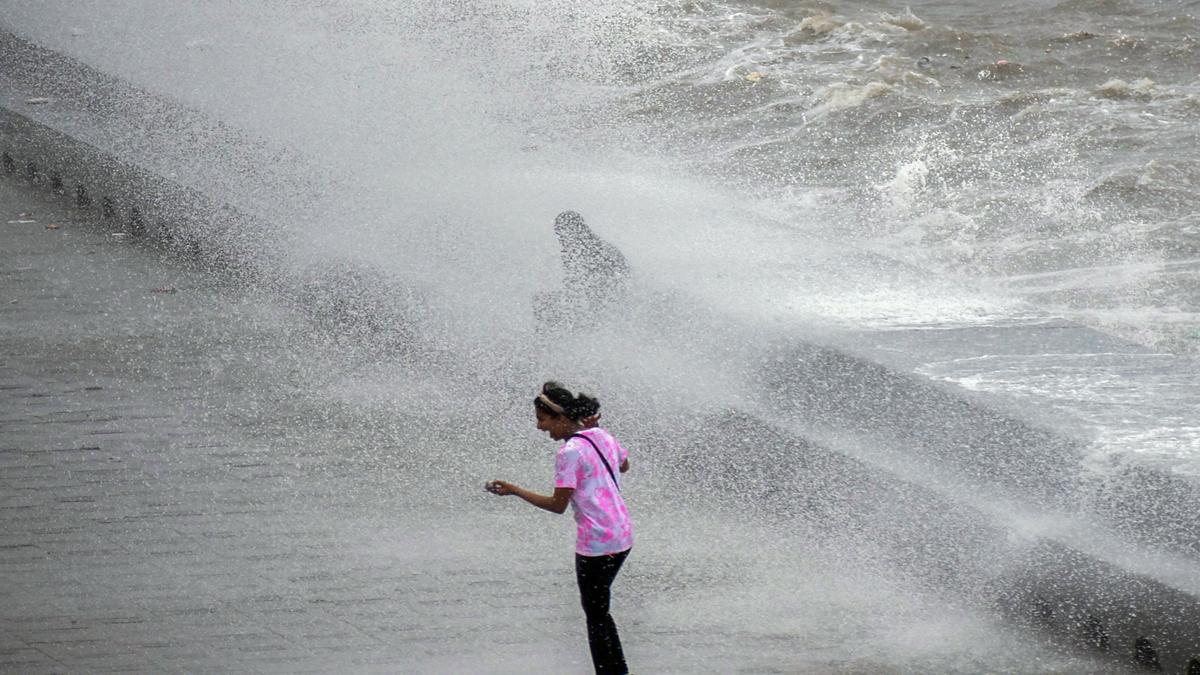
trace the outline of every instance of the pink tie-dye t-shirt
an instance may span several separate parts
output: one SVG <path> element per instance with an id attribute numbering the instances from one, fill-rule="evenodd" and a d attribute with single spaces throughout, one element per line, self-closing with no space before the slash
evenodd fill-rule
<path id="1" fill-rule="evenodd" d="M 577 525 L 576 553 L 586 556 L 597 556 L 620 552 L 631 548 L 633 541 L 633 529 L 626 505 L 619 490 L 597 453 L 597 448 L 603 453 L 619 482 L 621 475 L 618 467 L 627 459 L 627 452 L 610 433 L 600 428 L 591 428 L 580 432 L 596 444 L 596 448 L 582 438 L 571 437 L 559 449 L 556 459 L 555 487 L 575 488 L 570 501 Z"/>

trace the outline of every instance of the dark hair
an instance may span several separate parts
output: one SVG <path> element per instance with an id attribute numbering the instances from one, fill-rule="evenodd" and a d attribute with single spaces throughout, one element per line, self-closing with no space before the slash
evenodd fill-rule
<path id="1" fill-rule="evenodd" d="M 542 388 L 542 394 L 551 401 L 562 408 L 566 416 L 573 421 L 579 422 L 598 413 L 600 409 L 600 402 L 594 398 L 582 393 L 576 396 L 557 382 L 550 381 L 545 383 Z M 535 407 L 551 414 L 558 415 L 559 413 L 548 406 L 539 396 L 534 399 Z"/>
<path id="2" fill-rule="evenodd" d="M 590 237 L 594 236 L 581 215 L 574 211 L 565 211 L 557 215 L 555 220 L 554 229 L 557 235 L 562 238 L 571 239 L 577 239 Z"/>

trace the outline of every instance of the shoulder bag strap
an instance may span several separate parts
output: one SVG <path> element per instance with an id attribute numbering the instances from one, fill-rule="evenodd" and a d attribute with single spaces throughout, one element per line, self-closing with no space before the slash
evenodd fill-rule
<path id="1" fill-rule="evenodd" d="M 573 434 L 568 438 L 581 438 L 589 443 L 595 449 L 597 454 L 601 460 L 609 474 L 612 481 L 619 491 L 621 488 L 609 463 L 593 440 L 582 434 Z"/>

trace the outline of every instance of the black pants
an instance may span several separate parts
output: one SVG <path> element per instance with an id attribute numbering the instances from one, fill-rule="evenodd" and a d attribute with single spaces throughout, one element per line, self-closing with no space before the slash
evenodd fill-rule
<path id="1" fill-rule="evenodd" d="M 619 553 L 592 557 L 576 554 L 575 565 L 582 605 L 586 616 L 588 640 L 595 671 L 598 675 L 609 674 L 624 675 L 628 673 L 616 625 L 609 612 L 610 600 L 610 588 L 631 548 Z"/>

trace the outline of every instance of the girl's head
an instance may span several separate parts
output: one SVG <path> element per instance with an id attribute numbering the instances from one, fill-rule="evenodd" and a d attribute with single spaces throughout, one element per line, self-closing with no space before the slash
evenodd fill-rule
<path id="1" fill-rule="evenodd" d="M 542 392 L 534 400 L 535 412 L 537 419 L 537 429 L 548 432 L 554 440 L 562 440 L 585 427 L 585 421 L 595 417 L 599 413 L 600 403 L 595 399 L 582 393 L 576 396 L 556 382 L 547 382 L 543 385 Z"/>

